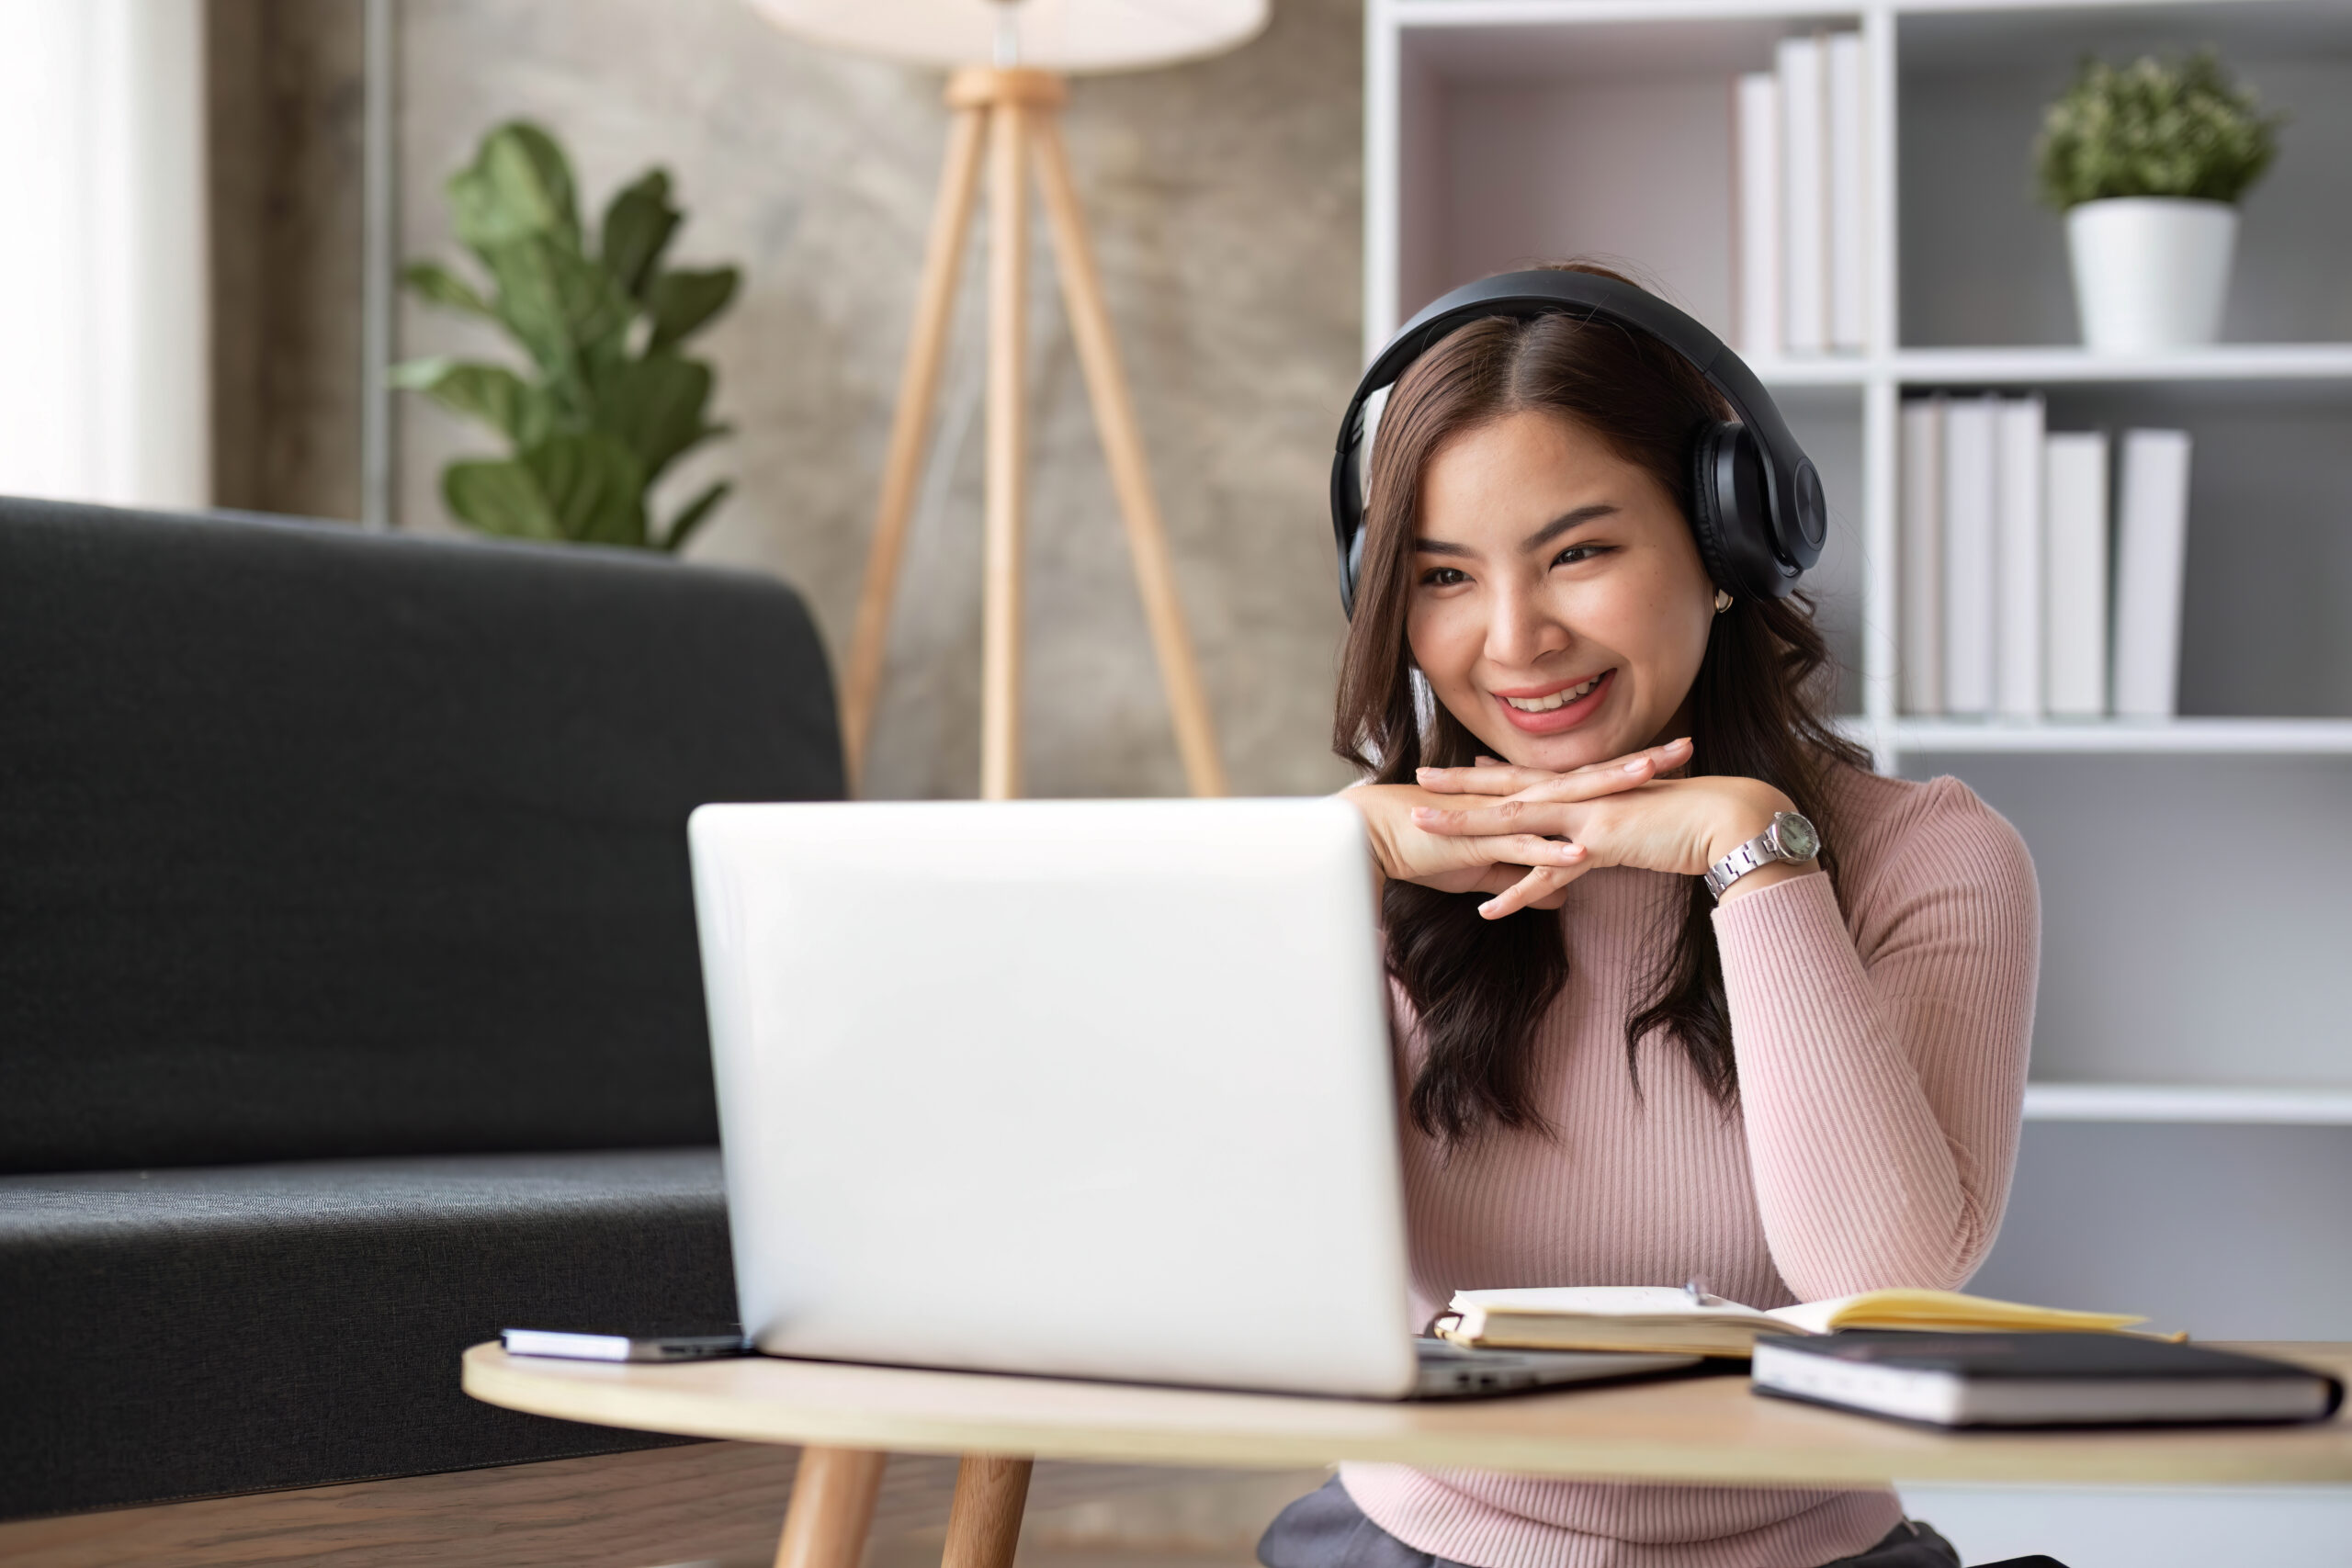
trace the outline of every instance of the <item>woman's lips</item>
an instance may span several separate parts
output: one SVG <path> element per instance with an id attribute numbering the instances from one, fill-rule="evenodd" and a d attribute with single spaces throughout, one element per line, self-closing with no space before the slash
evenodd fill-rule
<path id="1" fill-rule="evenodd" d="M 1503 716 L 1520 732 L 1532 735 L 1554 735 L 1572 729 L 1591 716 L 1606 697 L 1613 683 L 1614 668 L 1596 678 L 1589 691 L 1580 697 L 1555 709 L 1532 713 L 1513 706 L 1500 693 L 1490 693 Z M 1537 690 L 1511 692 L 1510 695 L 1523 697 L 1548 694 Z"/>

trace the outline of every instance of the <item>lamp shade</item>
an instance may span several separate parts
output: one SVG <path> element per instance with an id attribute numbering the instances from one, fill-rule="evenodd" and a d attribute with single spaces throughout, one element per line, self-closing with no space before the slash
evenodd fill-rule
<path id="1" fill-rule="evenodd" d="M 948 68 L 995 62 L 1072 73 L 1108 73 L 1166 65 L 1222 53 L 1256 35 L 1267 23 L 1268 0 L 749 0 L 752 6 L 778 26 L 808 39 L 912 63 Z M 1000 56 L 1001 29 L 1009 27 L 1017 44 L 1017 62 Z"/>

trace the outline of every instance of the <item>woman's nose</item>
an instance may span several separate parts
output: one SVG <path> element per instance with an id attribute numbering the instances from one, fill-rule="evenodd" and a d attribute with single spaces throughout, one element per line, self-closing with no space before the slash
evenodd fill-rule
<path id="1" fill-rule="evenodd" d="M 1509 667 L 1530 667 L 1545 656 L 1565 649 L 1573 639 L 1568 630 L 1536 592 L 1513 590 L 1496 596 L 1485 649 L 1488 661 Z"/>

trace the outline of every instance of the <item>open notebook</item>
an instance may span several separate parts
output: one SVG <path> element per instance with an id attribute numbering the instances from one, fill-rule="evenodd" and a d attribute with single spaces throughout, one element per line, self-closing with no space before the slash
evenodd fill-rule
<path id="1" fill-rule="evenodd" d="M 1554 1287 L 1462 1291 L 1437 1322 L 1436 1332 L 1456 1344 L 1475 1348 L 1671 1352 L 1709 1356 L 1746 1357 L 1760 1335 L 1823 1335 L 1843 1329 L 1912 1329 L 1930 1331 L 2115 1332 L 2146 1321 L 2140 1316 L 2064 1311 L 1930 1290 L 1886 1290 L 1762 1311 L 1691 1291 L 1662 1287 Z"/>

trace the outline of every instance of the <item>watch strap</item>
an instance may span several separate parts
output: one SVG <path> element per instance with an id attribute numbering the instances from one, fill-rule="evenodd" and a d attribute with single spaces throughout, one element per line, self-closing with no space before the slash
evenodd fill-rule
<path id="1" fill-rule="evenodd" d="M 1772 852 L 1771 834 L 1769 830 L 1737 846 L 1706 870 L 1703 878 L 1711 893 L 1718 901 L 1732 884 L 1753 870 L 1780 858 Z"/>
<path id="2" fill-rule="evenodd" d="M 1712 895 L 1718 901 L 1736 881 L 1762 865 L 1774 863 L 1800 863 L 1818 852 L 1818 838 L 1810 822 L 1798 812 L 1779 812 L 1762 833 L 1734 849 L 1702 874 Z"/>

